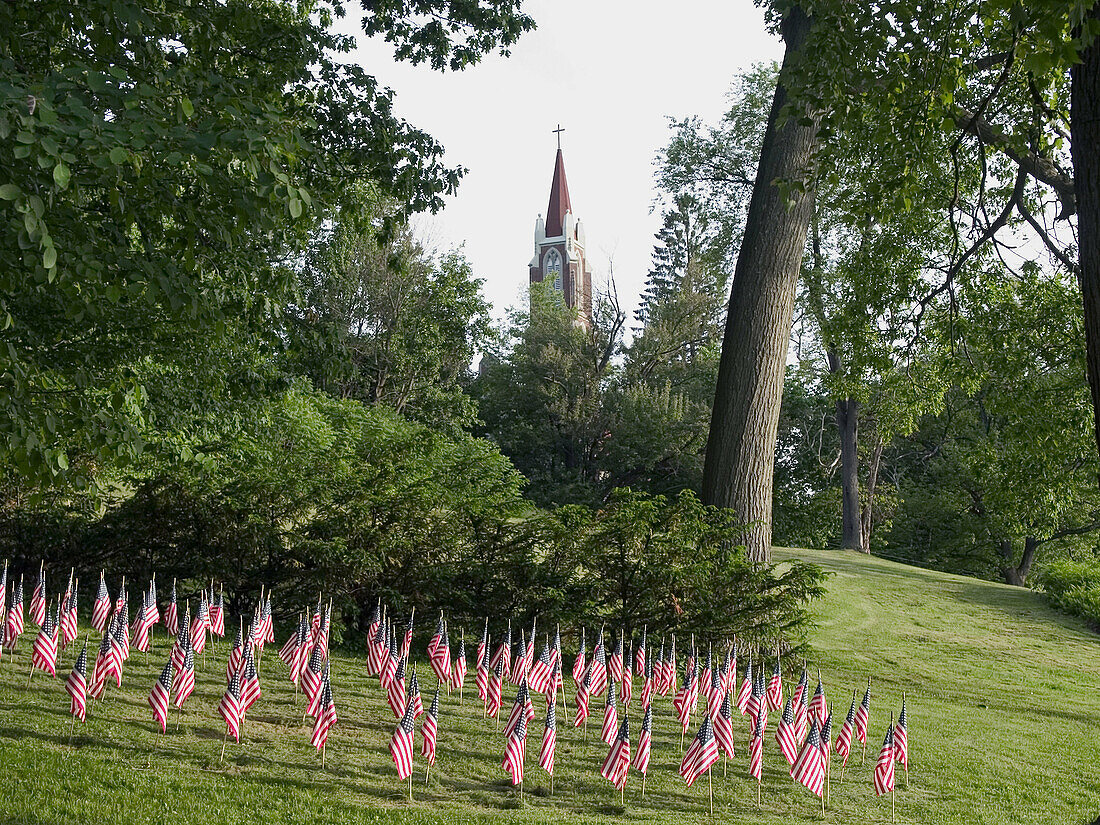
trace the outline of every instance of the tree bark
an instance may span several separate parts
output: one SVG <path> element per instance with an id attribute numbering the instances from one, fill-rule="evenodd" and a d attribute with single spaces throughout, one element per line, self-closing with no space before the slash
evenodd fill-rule
<path id="1" fill-rule="evenodd" d="M 1011 585 L 1022 587 L 1027 586 L 1027 578 L 1040 542 L 1034 536 L 1026 536 L 1024 540 L 1024 551 L 1018 564 L 1013 564 L 1014 556 L 1011 542 L 1008 538 L 1001 541 L 999 553 L 1005 559 L 1005 563 L 1001 568 L 1001 573 L 1006 582 Z"/>
<path id="2" fill-rule="evenodd" d="M 858 403 L 854 398 L 836 400 L 836 419 L 840 442 L 841 464 L 842 512 L 842 549 L 863 550 L 860 511 L 859 464 L 857 445 Z"/>
<path id="3" fill-rule="evenodd" d="M 1087 372 L 1094 411 L 1094 435 L 1100 451 L 1100 40 L 1094 40 L 1082 54 L 1082 60 L 1071 68 L 1071 130 L 1075 193 L 1077 202 L 1081 290 L 1084 310 Z M 1094 6 L 1090 14 L 1093 20 L 1100 20 L 1100 6 Z"/>
<path id="4" fill-rule="evenodd" d="M 791 116 L 779 127 L 777 118 L 787 99 L 784 81 L 805 43 L 813 22 L 797 3 L 788 10 L 780 28 L 786 45 L 784 60 L 768 120 L 732 286 L 704 468 L 703 497 L 707 504 L 731 508 L 747 526 L 745 540 L 750 560 L 770 561 L 774 453 L 794 298 L 813 201 L 811 186 L 782 193 L 776 183 L 804 181 L 818 137 L 819 118 Z"/>

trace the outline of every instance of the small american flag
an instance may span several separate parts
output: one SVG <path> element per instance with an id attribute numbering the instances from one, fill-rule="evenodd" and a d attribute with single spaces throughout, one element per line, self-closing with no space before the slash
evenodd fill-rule
<path id="1" fill-rule="evenodd" d="M 617 698 L 616 683 L 612 680 L 608 685 L 607 693 L 605 701 L 605 713 L 601 733 L 601 737 L 605 743 L 612 744 L 615 740 L 619 726 L 617 707 Z"/>
<path id="2" fill-rule="evenodd" d="M 586 659 L 586 651 L 585 630 L 582 626 L 581 633 L 581 640 L 579 649 L 572 668 L 571 675 L 575 684 L 579 687 L 586 673 L 587 668 Z"/>
<path id="3" fill-rule="evenodd" d="M 509 736 L 508 735 L 502 766 L 511 776 L 513 785 L 522 784 L 527 730 L 527 723 L 525 715 L 521 715 L 519 721 Z"/>
<path id="4" fill-rule="evenodd" d="M 719 711 L 721 703 L 728 693 L 723 688 L 723 682 L 720 668 L 714 668 L 712 672 L 710 689 L 708 693 L 708 706 L 707 711 L 713 719 Z"/>
<path id="5" fill-rule="evenodd" d="M 444 621 L 441 614 L 436 633 L 428 647 L 429 663 L 439 682 L 445 683 L 448 679 L 451 665 L 450 656 L 449 638 Z"/>
<path id="6" fill-rule="evenodd" d="M 224 592 L 220 590 L 217 596 L 217 600 L 212 602 L 210 611 L 211 615 L 211 633 L 221 638 L 225 637 L 225 620 L 224 597 Z"/>
<path id="7" fill-rule="evenodd" d="M 476 650 L 475 660 L 479 668 L 483 660 L 489 647 L 488 618 L 486 618 L 482 636 Z"/>
<path id="8" fill-rule="evenodd" d="M 387 654 L 383 662 L 380 677 L 380 682 L 381 686 L 388 689 L 389 685 L 396 673 L 401 658 L 396 639 L 396 632 L 391 623 L 390 630 L 390 635 Z"/>
<path id="9" fill-rule="evenodd" d="M 301 686 L 304 694 L 309 701 L 313 701 L 321 686 L 321 673 L 323 665 L 322 653 L 319 645 L 314 644 L 307 665 L 303 670 L 301 676 Z"/>
<path id="10" fill-rule="evenodd" d="M 171 656 L 173 663 L 178 675 L 178 671 L 182 669 L 187 650 L 191 648 L 190 641 L 190 618 L 189 603 L 185 605 L 184 619 L 179 623 L 178 631 Z"/>
<path id="11" fill-rule="evenodd" d="M 854 720 L 856 737 L 861 744 L 866 743 L 867 739 L 867 730 L 869 714 L 870 696 L 870 683 L 869 681 L 865 693 L 856 711 Z"/>
<path id="12" fill-rule="evenodd" d="M 162 733 L 165 732 L 174 677 L 172 664 L 170 659 L 165 665 L 156 681 L 155 681 L 148 699 L 148 703 L 153 712 L 154 719 L 159 723 Z"/>
<path id="13" fill-rule="evenodd" d="M 165 615 L 165 627 L 169 634 L 174 635 L 178 634 L 179 628 L 178 607 L 177 603 L 176 582 L 174 578 L 173 581 L 170 600 L 166 608 Z M 102 588 L 105 593 L 105 586 Z"/>
<path id="14" fill-rule="evenodd" d="M 836 741 L 835 748 L 836 753 L 843 758 L 842 764 L 846 765 L 850 753 L 854 728 L 854 721 L 856 709 L 856 703 L 854 691 L 850 707 Z"/>
<path id="15" fill-rule="evenodd" d="M 4 632 L 3 646 L 10 650 L 14 648 L 16 641 L 24 630 L 23 582 L 22 576 L 13 591 L 13 599 L 7 615 Z"/>
<path id="16" fill-rule="evenodd" d="M 407 687 L 406 700 L 407 703 L 412 703 L 413 709 L 414 719 L 422 715 L 424 711 L 416 670 L 413 668 L 410 673 Z"/>
<path id="17" fill-rule="evenodd" d="M 53 616 L 46 609 L 40 629 L 33 644 L 32 655 L 32 667 L 40 669 L 52 677 L 56 675 L 57 645 L 56 625 Z"/>
<path id="18" fill-rule="evenodd" d="M 792 705 L 792 700 L 789 696 L 785 704 L 781 718 L 776 731 L 776 740 L 781 752 L 789 764 L 793 765 L 798 755 L 798 747 Z"/>
<path id="19" fill-rule="evenodd" d="M 549 641 L 547 637 L 539 657 L 533 664 L 529 672 L 528 681 L 530 688 L 540 693 L 548 693 L 551 689 L 550 681 L 552 673 L 552 664 Z"/>
<path id="20" fill-rule="evenodd" d="M 527 644 L 525 632 L 522 628 L 520 639 L 516 646 L 512 659 L 512 665 L 510 677 L 511 683 L 516 686 L 526 677 L 528 664 L 526 657 Z"/>
<path id="21" fill-rule="evenodd" d="M 644 625 L 641 637 L 640 642 L 635 654 L 634 667 L 634 672 L 636 676 L 643 677 L 646 671 L 646 641 L 647 629 Z"/>
<path id="22" fill-rule="evenodd" d="M 93 666 L 92 677 L 87 690 L 93 698 L 98 698 L 102 695 L 106 685 L 106 679 L 108 664 L 111 654 L 111 629 L 109 626 L 105 631 Z"/>
<path id="23" fill-rule="evenodd" d="M 771 676 L 769 680 L 767 692 L 768 701 L 768 705 L 771 710 L 776 711 L 782 707 L 783 699 L 782 668 L 778 656 Z"/>
<path id="24" fill-rule="evenodd" d="M 493 653 L 493 658 L 489 660 L 489 666 L 495 668 L 500 661 L 504 663 L 501 673 L 502 678 L 505 673 L 510 673 L 512 669 L 512 620 L 508 619 L 508 628 L 505 634 L 504 639 Z"/>
<path id="25" fill-rule="evenodd" d="M 743 716 L 747 713 L 749 702 L 752 696 L 752 690 L 754 682 L 751 655 L 748 659 L 744 676 L 737 694 L 736 703 L 738 709 Z"/>
<path id="26" fill-rule="evenodd" d="M 894 760 L 894 728 L 892 724 L 887 730 L 877 763 L 873 773 L 873 785 L 876 796 L 881 796 L 893 790 L 895 783 Z"/>
<path id="27" fill-rule="evenodd" d="M 819 720 L 819 724 L 823 723 L 825 718 L 828 714 L 827 704 L 821 679 L 819 674 L 817 686 L 808 706 L 808 712 Z"/>
<path id="28" fill-rule="evenodd" d="M 490 679 L 489 675 L 490 671 L 490 653 L 488 643 L 488 636 L 479 646 L 480 653 L 477 663 L 475 676 L 477 695 L 483 702 L 483 704 L 487 703 L 487 692 Z"/>
<path id="29" fill-rule="evenodd" d="M 734 758 L 735 754 L 732 720 L 732 708 L 728 691 L 722 694 L 722 700 L 713 718 L 713 722 L 715 737 L 719 747 L 729 758 Z"/>
<path id="30" fill-rule="evenodd" d="M 903 767 L 908 770 L 907 725 L 907 720 L 905 702 L 904 697 L 902 705 L 894 732 L 894 750 L 895 758 L 902 763 Z"/>
<path id="31" fill-rule="evenodd" d="M 811 723 L 809 734 L 803 747 L 792 767 L 790 772 L 792 777 L 806 787 L 817 796 L 822 796 L 824 781 L 824 760 L 822 755 L 821 740 L 816 716 Z"/>
<path id="32" fill-rule="evenodd" d="M 387 688 L 387 700 L 396 718 L 400 719 L 405 711 L 406 707 L 413 708 L 407 700 L 406 671 L 407 664 L 406 659 L 402 658 L 398 665 L 397 669 Z M 415 720 L 415 707 L 413 710 Z"/>
<path id="33" fill-rule="evenodd" d="M 147 652 L 149 647 L 150 635 L 150 625 L 146 622 L 147 608 L 147 604 L 144 600 L 139 609 L 134 622 L 132 646 L 140 652 Z"/>
<path id="34" fill-rule="evenodd" d="M 598 696 L 606 690 L 608 682 L 605 646 L 603 640 L 603 629 L 601 628 L 596 644 L 593 648 L 589 667 L 590 673 L 589 694 Z"/>
<path id="35" fill-rule="evenodd" d="M 619 637 L 615 641 L 615 645 L 609 660 L 610 678 L 612 682 L 621 682 L 623 677 L 624 662 L 623 643 L 623 634 L 621 632 Z"/>
<path id="36" fill-rule="evenodd" d="M 205 591 L 201 597 L 197 613 L 191 624 L 191 646 L 197 655 L 201 655 L 205 649 L 207 633 L 209 626 L 209 611 Z"/>
<path id="37" fill-rule="evenodd" d="M 766 713 L 762 713 L 759 717 L 750 744 L 750 761 L 749 770 L 750 774 L 760 782 L 762 775 L 762 762 L 764 727 L 764 721 L 766 717 Z"/>
<path id="38" fill-rule="evenodd" d="M 218 710 L 226 724 L 227 733 L 239 743 L 242 717 L 241 696 L 241 668 L 237 669 L 218 706 Z"/>
<path id="39" fill-rule="evenodd" d="M 391 740 L 390 751 L 397 770 L 399 779 L 403 780 L 408 778 L 411 774 L 413 765 L 413 742 L 415 722 L 411 705 L 406 707 L 404 714 L 398 723 Z"/>
<path id="40" fill-rule="evenodd" d="M 601 767 L 601 775 L 610 782 L 617 790 L 622 790 L 625 785 L 631 758 L 629 736 L 629 726 L 628 719 L 624 718 L 616 736 L 612 740 L 608 754 Z"/>
<path id="41" fill-rule="evenodd" d="M 824 763 L 828 765 L 830 757 L 830 749 L 832 722 L 832 713 L 830 712 L 826 717 L 821 726 L 821 730 L 820 734 L 822 755 Z"/>
<path id="42" fill-rule="evenodd" d="M 320 712 L 324 684 L 325 680 L 329 678 L 330 672 L 330 661 L 326 659 L 322 667 L 316 691 L 308 701 L 306 713 L 310 716 L 316 719 Z"/>
<path id="43" fill-rule="evenodd" d="M 372 675 L 381 675 L 384 658 L 388 655 L 387 628 L 385 621 L 380 621 L 372 636 L 372 643 L 369 647 L 368 656 L 368 673 Z M 303 616 L 302 621 L 308 634 L 308 623 Z"/>
<path id="44" fill-rule="evenodd" d="M 66 682 L 66 690 L 71 698 L 70 713 L 84 722 L 87 704 L 87 675 L 88 645 L 86 640 L 82 649 Z"/>
<path id="45" fill-rule="evenodd" d="M 647 704 L 643 717 L 637 750 L 634 759 L 634 768 L 644 775 L 647 773 L 651 752 L 652 728 L 652 706 Z"/>
<path id="46" fill-rule="evenodd" d="M 240 695 L 242 716 L 252 707 L 262 694 L 252 649 L 250 646 L 245 648 L 242 660 Z"/>
<path id="47" fill-rule="evenodd" d="M 697 778 L 708 770 L 717 761 L 719 754 L 717 745 L 712 732 L 711 722 L 708 716 L 704 715 L 698 732 L 684 756 L 678 773 L 686 780 L 688 786 L 692 785 Z"/>
<path id="48" fill-rule="evenodd" d="M 316 715 L 316 719 L 310 743 L 318 750 L 322 750 L 326 746 L 329 731 L 338 720 L 330 680 L 326 673 L 320 695 L 320 706 Z"/>
<path id="49" fill-rule="evenodd" d="M 75 640 L 78 633 L 78 620 L 77 607 L 79 580 L 75 583 L 64 603 L 64 607 L 61 613 L 60 626 L 60 637 L 62 650 Z"/>
<path id="50" fill-rule="evenodd" d="M 452 672 L 450 678 L 450 686 L 454 689 L 459 688 L 464 682 L 467 672 L 467 666 L 466 651 L 464 637 L 461 637 L 457 653 L 453 660 L 452 667 Z"/>
<path id="51" fill-rule="evenodd" d="M 576 697 L 576 713 L 573 727 L 579 727 L 584 724 L 589 714 L 589 705 L 591 684 L 592 668 L 594 662 L 590 662 L 585 674 L 584 678 L 578 689 Z"/>
<path id="52" fill-rule="evenodd" d="M 534 713 L 527 681 L 524 680 L 519 687 L 505 727 L 505 736 L 509 736 L 521 717 L 529 721 L 533 718 Z"/>
<path id="53" fill-rule="evenodd" d="M 302 633 L 306 626 L 304 618 L 300 612 L 298 623 L 278 652 L 278 656 L 288 667 L 292 667 L 302 637 Z M 375 656 L 374 644 L 370 644 L 369 648 L 368 671 L 373 675 L 377 675 L 377 669 L 371 669 Z M 239 628 L 237 639 L 243 642 L 242 635 Z"/>
<path id="54" fill-rule="evenodd" d="M 174 702 L 175 708 L 181 708 L 193 691 L 195 686 L 195 674 L 194 651 L 188 646 L 178 677 L 176 689 L 177 693 Z"/>
<path id="55" fill-rule="evenodd" d="M 421 730 L 422 736 L 422 748 L 421 755 L 426 757 L 429 765 L 434 765 L 436 760 L 436 751 L 438 728 L 439 699 L 440 691 L 438 685 L 431 703 L 423 721 Z"/>
<path id="56" fill-rule="evenodd" d="M 487 715 L 491 718 L 495 718 L 499 712 L 502 702 L 502 693 L 503 673 L 505 665 L 503 657 L 499 657 L 490 674 L 487 689 L 486 709 Z"/>
<path id="57" fill-rule="evenodd" d="M 93 627 L 100 633 L 104 632 L 111 614 L 112 605 L 107 587 L 105 583 L 104 573 L 102 570 L 96 598 L 93 605 L 92 620 Z"/>
<path id="58" fill-rule="evenodd" d="M 238 631 L 233 646 L 228 654 L 226 672 L 226 677 L 227 685 L 232 679 L 233 675 L 237 670 L 243 656 L 244 642 L 243 631 L 239 624 Z"/>
<path id="59" fill-rule="evenodd" d="M 642 707 L 647 707 L 651 704 L 654 693 L 654 670 L 653 659 L 649 656 L 647 652 L 644 656 L 644 676 L 640 699 Z"/>
<path id="60" fill-rule="evenodd" d="M 44 572 L 44 561 L 40 565 L 40 570 L 36 585 L 33 591 L 29 606 L 30 619 L 36 626 L 41 627 L 45 621 L 46 611 L 45 585 Z"/>
<path id="61" fill-rule="evenodd" d="M 539 764 L 548 774 L 553 775 L 556 750 L 556 703 L 552 697 L 547 708 L 544 731 L 539 758 Z"/>

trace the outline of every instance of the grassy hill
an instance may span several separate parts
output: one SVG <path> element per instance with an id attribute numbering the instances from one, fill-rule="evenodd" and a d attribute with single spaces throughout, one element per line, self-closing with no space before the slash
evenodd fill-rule
<path id="1" fill-rule="evenodd" d="M 694 822 L 707 813 L 707 782 L 686 788 L 675 772 L 680 758 L 679 736 L 668 699 L 655 702 L 654 749 L 644 800 L 637 774 L 628 781 L 625 807 L 597 771 L 607 749 L 598 740 L 598 721 L 589 727 L 587 742 L 560 717 L 555 796 L 549 797 L 547 776 L 536 767 L 541 717 L 528 744 L 526 791 L 522 808 L 499 765 L 504 744 L 494 722 L 483 720 L 470 682 L 461 708 L 457 696 L 444 698 L 440 719 L 439 760 L 425 785 L 423 761 L 417 763 L 414 803 L 405 802 L 406 786 L 398 782 L 387 749 L 394 721 L 375 680 L 365 676 L 362 659 L 333 657 L 334 690 L 341 720 L 332 734 L 323 771 L 282 665 L 269 649 L 259 668 L 265 693 L 247 721 L 242 745 L 229 744 L 225 764 L 218 763 L 223 727 L 214 710 L 224 686 L 224 643 L 202 671 L 178 732 L 159 735 L 144 701 L 168 653 L 167 641 L 159 634 L 147 666 L 138 652 L 129 661 L 122 689 L 90 708 L 89 719 L 68 747 L 68 703 L 62 685 L 37 674 L 27 689 L 30 638 L 0 668 L 0 823 L 176 823 L 549 822 L 617 819 L 634 822 Z M 872 795 L 869 776 L 888 718 L 907 691 L 912 770 L 908 790 L 898 773 L 897 820 L 924 823 L 1090 823 L 1100 811 L 1100 639 L 1079 622 L 1049 610 L 1038 596 L 1026 591 L 843 553 L 778 551 L 778 558 L 804 557 L 833 571 L 814 641 L 829 700 L 842 718 L 854 690 L 874 678 L 868 763 L 850 765 L 843 779 L 833 776 L 828 822 L 889 822 L 890 802 Z M 764 823 L 822 821 L 817 801 L 789 778 L 773 741 L 774 714 L 769 731 L 761 807 L 747 772 L 746 726 L 735 726 L 741 755 L 714 776 L 715 816 Z M 630 711 L 634 742 L 639 720 L 636 693 Z M 431 671 L 418 667 L 425 694 Z M 76 651 L 70 651 L 61 667 L 67 675 Z"/>

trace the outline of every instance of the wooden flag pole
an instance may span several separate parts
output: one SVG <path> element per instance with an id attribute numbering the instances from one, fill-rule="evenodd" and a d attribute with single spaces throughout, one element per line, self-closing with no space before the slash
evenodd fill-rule
<path id="1" fill-rule="evenodd" d="M 862 748 L 861 765 L 865 765 L 866 757 L 866 747 L 867 749 L 866 735 L 862 744 Z M 868 681 L 868 691 L 871 684 L 871 679 L 869 676 Z"/>
<path id="2" fill-rule="evenodd" d="M 431 764 L 432 763 L 428 762 L 425 773 L 425 778 L 424 783 L 427 787 L 430 770 Z"/>
<path id="3" fill-rule="evenodd" d="M 712 771 L 712 767 L 708 767 L 708 781 L 710 805 L 710 815 L 713 819 L 714 812 L 713 807 L 713 792 Z"/>
<path id="4" fill-rule="evenodd" d="M 413 800 L 412 783 L 412 774 L 411 769 L 408 778 L 408 797 L 410 802 L 414 801 Z"/>
<path id="5" fill-rule="evenodd" d="M 758 808 L 761 804 L 761 779 L 758 777 L 757 798 Z"/>
<path id="6" fill-rule="evenodd" d="M 645 789 L 647 773 L 643 773 L 642 786 L 642 791 L 641 795 L 644 800 L 645 794 Z"/>
<path id="7" fill-rule="evenodd" d="M 554 777 L 552 773 L 550 775 L 550 795 L 553 796 L 554 792 Z M 644 775 L 643 777 L 643 789 L 644 787 Z"/>
<path id="8" fill-rule="evenodd" d="M 220 762 L 224 762 L 224 757 L 227 741 L 228 729 L 228 725 L 224 734 L 223 735 L 223 745 L 221 751 Z"/>
<path id="9" fill-rule="evenodd" d="M 326 756 L 327 746 L 327 741 L 322 744 L 322 769 L 325 769 Z"/>

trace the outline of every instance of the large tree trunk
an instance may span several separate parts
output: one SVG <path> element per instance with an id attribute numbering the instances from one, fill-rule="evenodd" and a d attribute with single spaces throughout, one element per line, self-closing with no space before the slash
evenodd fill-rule
<path id="1" fill-rule="evenodd" d="M 1095 438 L 1100 451 L 1100 40 L 1096 40 L 1082 53 L 1082 61 L 1071 68 L 1071 128 L 1074 181 L 1077 206 L 1081 288 L 1083 301 L 1086 339 L 1087 371 L 1093 401 Z M 1100 20 L 1100 4 L 1089 13 L 1094 20 Z"/>
<path id="2" fill-rule="evenodd" d="M 1040 542 L 1032 536 L 1026 536 L 1024 542 L 1024 551 L 1018 564 L 1014 564 L 1014 554 L 1011 541 L 1007 539 L 1001 541 L 999 552 L 1006 562 L 1001 568 L 1001 573 L 1007 584 L 1023 587 L 1027 585 L 1027 578 Z"/>
<path id="3" fill-rule="evenodd" d="M 862 541 L 860 512 L 859 467 L 857 441 L 858 402 L 851 398 L 836 400 L 836 419 L 840 441 L 841 455 L 842 523 L 842 545 L 844 549 L 863 550 Z"/>
<path id="4" fill-rule="evenodd" d="M 769 115 L 732 287 L 704 468 L 703 499 L 708 504 L 731 508 L 748 526 L 745 539 L 750 560 L 770 560 L 774 453 L 794 298 L 813 200 L 812 188 L 791 188 L 784 196 L 776 181 L 797 182 L 805 179 L 817 141 L 819 118 L 790 116 L 780 128 L 776 120 L 787 99 L 783 76 L 798 57 L 811 29 L 811 21 L 799 5 L 792 6 L 780 26 L 786 46 L 784 65 Z"/>

